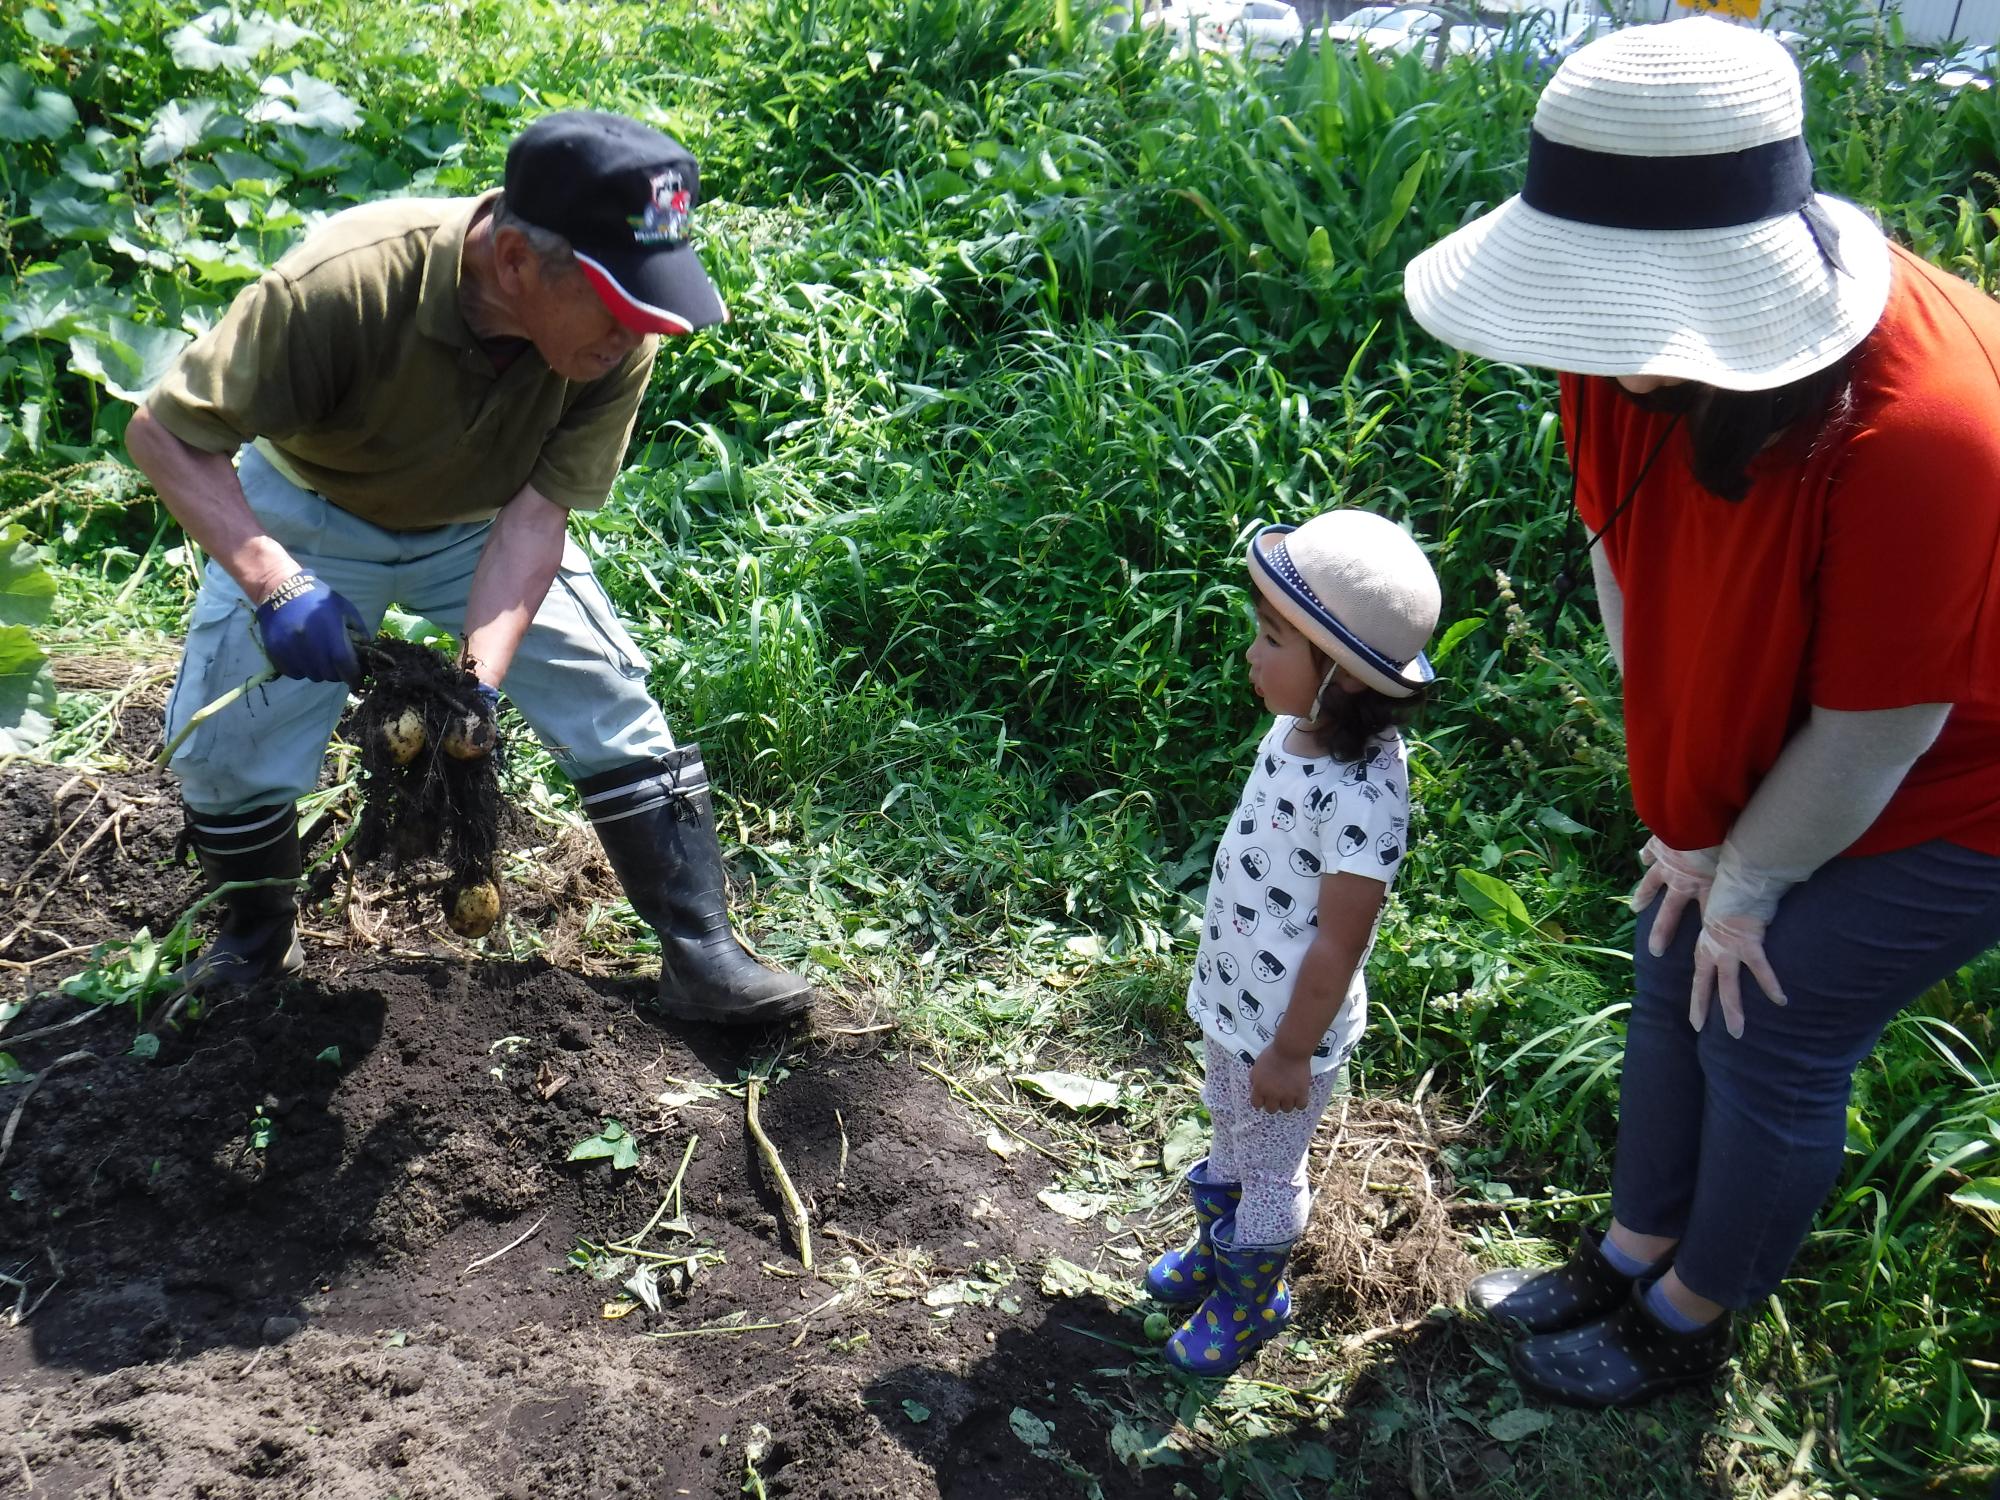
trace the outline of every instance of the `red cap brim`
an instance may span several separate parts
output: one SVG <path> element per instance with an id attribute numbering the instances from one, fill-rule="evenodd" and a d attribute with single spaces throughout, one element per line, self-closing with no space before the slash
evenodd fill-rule
<path id="1" fill-rule="evenodd" d="M 640 333 L 681 336 L 728 319 L 718 293 L 690 249 L 685 248 L 619 265 L 576 250 L 575 258 L 598 297 L 621 325 Z"/>

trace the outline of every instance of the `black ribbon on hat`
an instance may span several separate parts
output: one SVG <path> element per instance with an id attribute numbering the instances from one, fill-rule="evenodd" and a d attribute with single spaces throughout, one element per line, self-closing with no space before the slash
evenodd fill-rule
<path id="1" fill-rule="evenodd" d="M 1848 271 L 1838 251 L 1838 230 L 1819 204 L 1812 188 L 1812 163 L 1803 137 L 1797 136 L 1737 151 L 1688 156 L 1638 156 L 1594 151 L 1552 141 L 1538 132 L 1531 132 L 1526 181 L 1520 197 L 1527 205 L 1553 217 L 1615 229 L 1672 231 L 1735 227 L 1798 212 L 1826 262 L 1845 275 Z"/>

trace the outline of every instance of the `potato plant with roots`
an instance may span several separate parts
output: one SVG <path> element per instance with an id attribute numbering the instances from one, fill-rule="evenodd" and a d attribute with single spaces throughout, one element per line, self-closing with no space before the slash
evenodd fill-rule
<path id="1" fill-rule="evenodd" d="M 357 863 L 385 859 L 393 872 L 432 858 L 446 867 L 441 906 L 452 930 L 467 939 L 485 936 L 499 920 L 501 902 L 495 859 L 499 835 L 498 739 L 491 713 L 479 695 L 477 678 L 430 648 L 384 635 L 364 650 L 365 688 L 349 719 L 349 735 L 363 748 L 362 816 L 350 851 Z"/>

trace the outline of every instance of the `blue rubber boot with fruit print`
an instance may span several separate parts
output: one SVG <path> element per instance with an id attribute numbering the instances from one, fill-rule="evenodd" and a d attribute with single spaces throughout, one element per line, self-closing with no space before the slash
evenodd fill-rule
<path id="1" fill-rule="evenodd" d="M 1177 1306 L 1199 1304 L 1215 1286 L 1211 1232 L 1217 1223 L 1232 1214 L 1241 1194 L 1240 1184 L 1212 1182 L 1206 1177 L 1207 1158 L 1190 1167 L 1185 1177 L 1195 1209 L 1197 1235 L 1193 1245 L 1168 1252 L 1155 1260 L 1146 1272 L 1145 1283 L 1149 1295 L 1159 1302 Z"/>
<path id="2" fill-rule="evenodd" d="M 1237 1247 L 1230 1241 L 1233 1219 L 1216 1224 L 1211 1232 L 1216 1286 L 1195 1313 L 1168 1340 L 1163 1354 L 1169 1364 L 1182 1371 L 1201 1376 L 1221 1376 L 1232 1372 L 1289 1322 L 1290 1296 L 1282 1275 L 1292 1246 Z"/>

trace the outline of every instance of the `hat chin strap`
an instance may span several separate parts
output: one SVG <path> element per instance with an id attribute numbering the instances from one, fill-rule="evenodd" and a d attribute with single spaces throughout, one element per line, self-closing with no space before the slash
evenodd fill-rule
<path id="1" fill-rule="evenodd" d="M 1333 663 L 1327 670 L 1321 680 L 1313 701 L 1309 717 L 1304 722 L 1310 725 L 1318 724 L 1327 691 L 1341 670 L 1338 663 Z"/>

